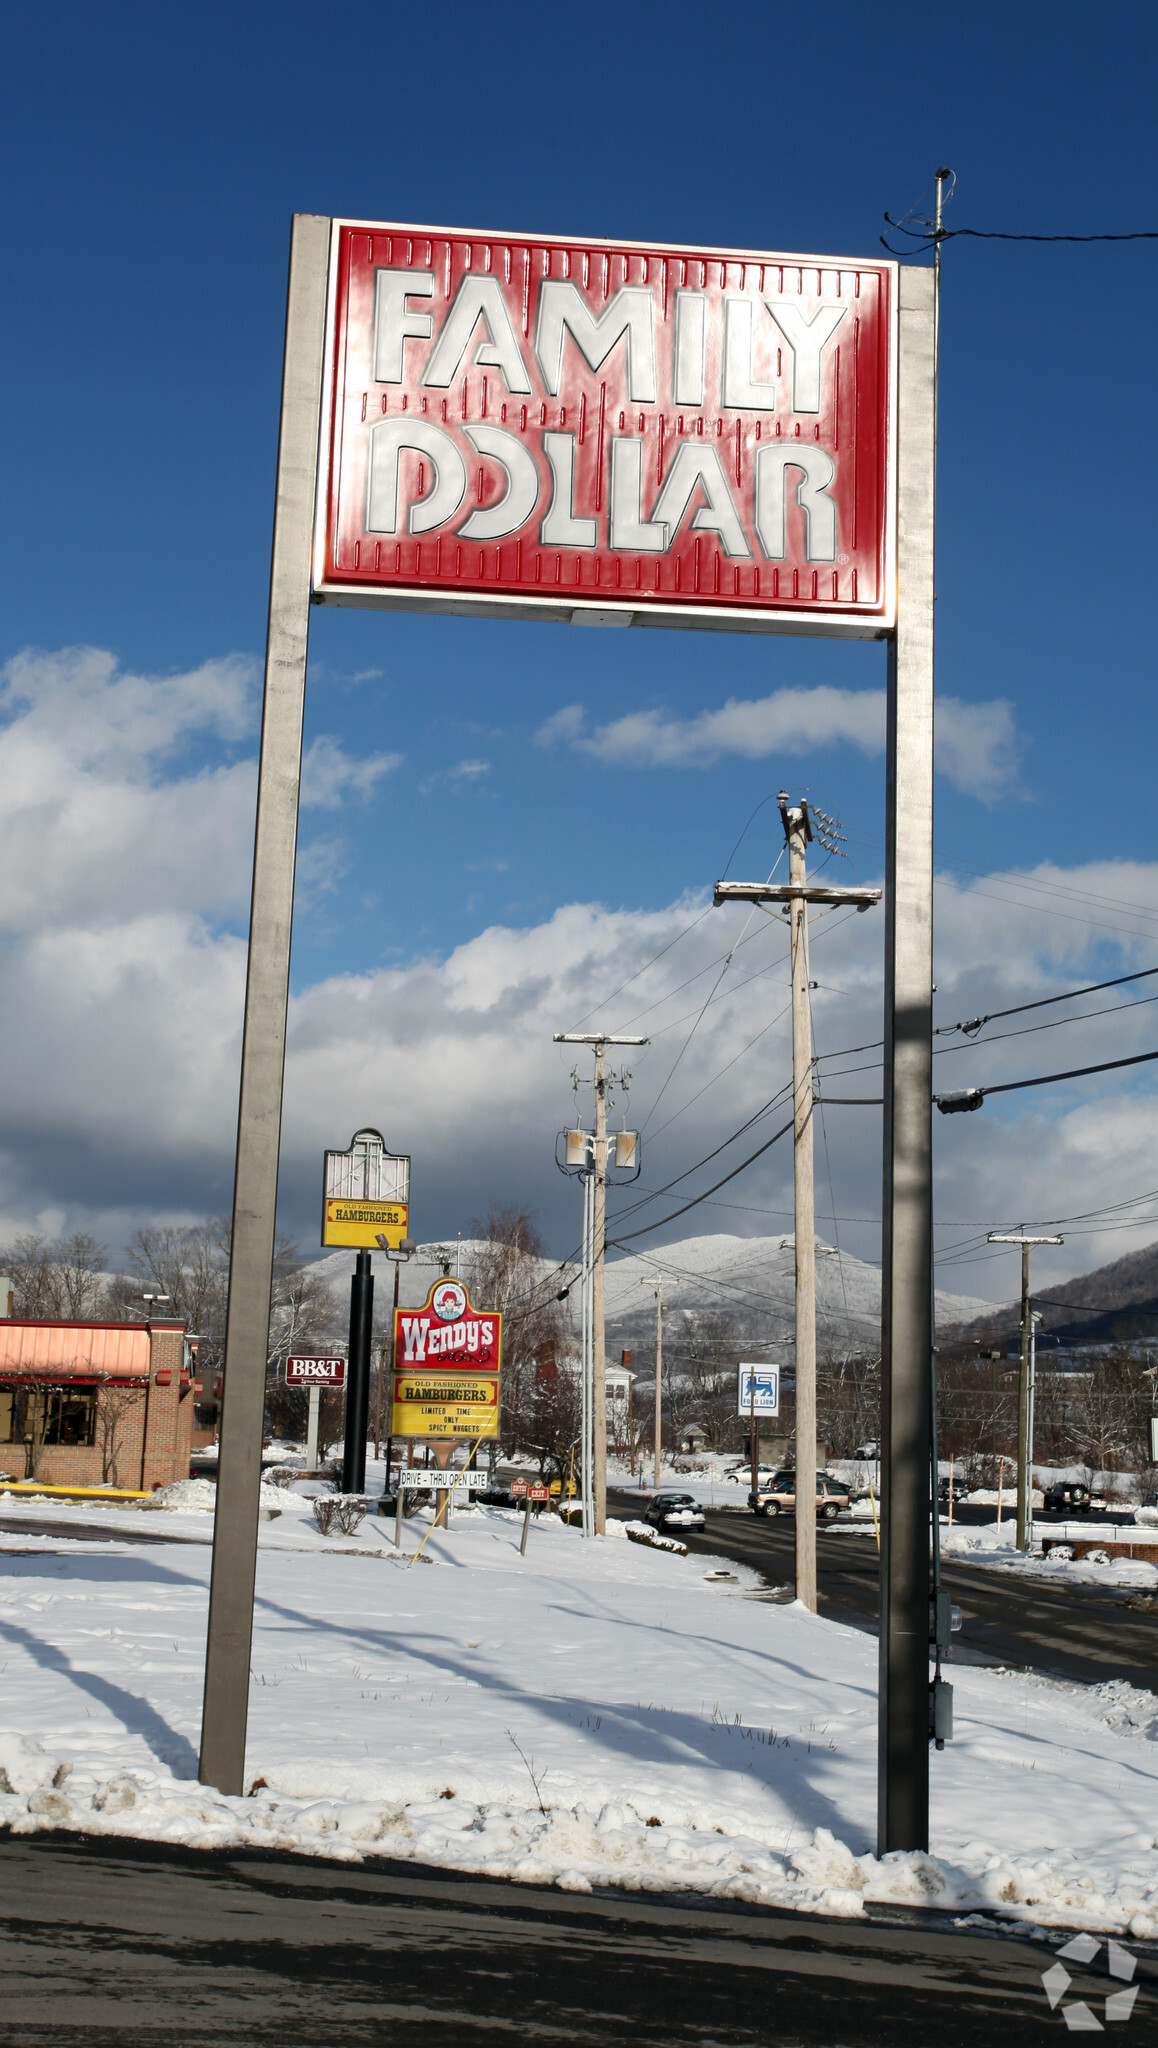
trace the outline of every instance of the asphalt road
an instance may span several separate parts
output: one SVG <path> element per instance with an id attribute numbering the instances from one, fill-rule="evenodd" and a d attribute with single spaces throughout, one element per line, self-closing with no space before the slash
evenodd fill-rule
<path id="1" fill-rule="evenodd" d="M 576 2044 L 576 2048 L 909 2048 L 1030 2048 L 1066 2037 L 1061 2013 L 1051 2015 L 1040 1981 L 1064 1935 L 1042 1942 L 925 1913 L 842 1922 L 711 1901 L 605 1892 L 580 1895 L 386 1862 L 352 1867 L 285 1855 L 207 1853 L 54 1834 L 0 1839 L 0 2040 L 12 2048 L 233 2048 L 361 2048 L 361 2044 Z M 1147 2039 L 1158 1997 L 1158 1954 L 1138 1955 L 1132 2034 Z M 1071 1992 L 1098 2013 L 1111 1985 L 1102 1952 L 1085 1971 L 1070 1963 Z"/>
<path id="2" fill-rule="evenodd" d="M 963 1610 L 963 1628 L 953 1641 L 957 1660 L 1030 1667 L 1061 1678 L 1093 1683 L 1117 1677 L 1158 1692 L 1158 1605 L 1147 1612 L 1102 1589 L 1021 1579 L 994 1567 L 945 1562 L 942 1583 Z M 878 1556 L 872 1534 L 852 1534 L 818 1524 L 818 1597 L 822 1613 L 875 1631 L 878 1612 Z M 794 1519 L 761 1520 L 750 1514 L 708 1508 L 705 1532 L 679 1531 L 692 1550 L 731 1558 L 761 1571 L 772 1585 L 791 1590 L 794 1571 Z M 641 1514 L 639 1495 L 608 1493 L 614 1512 Z"/>

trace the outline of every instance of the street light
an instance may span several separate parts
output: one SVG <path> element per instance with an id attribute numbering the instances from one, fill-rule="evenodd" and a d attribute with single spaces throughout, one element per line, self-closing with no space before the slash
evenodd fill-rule
<path id="1" fill-rule="evenodd" d="M 399 1304 L 400 1265 L 411 1258 L 417 1249 L 416 1242 L 408 1238 L 401 1239 L 396 1249 L 392 1249 L 386 1236 L 380 1233 L 377 1237 L 377 1243 L 382 1252 L 394 1266 L 393 1306 L 390 1343 L 392 1375 L 394 1363 L 396 1321 Z M 379 1460 L 381 1443 L 381 1421 L 383 1377 L 381 1347 L 380 1348 L 375 1424 L 375 1461 Z M 387 1443 L 387 1488 L 389 1479 L 389 1468 L 392 1434 Z"/>

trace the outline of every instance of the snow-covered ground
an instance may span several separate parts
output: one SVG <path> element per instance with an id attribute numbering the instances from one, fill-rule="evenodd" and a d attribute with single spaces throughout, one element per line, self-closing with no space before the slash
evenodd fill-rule
<path id="1" fill-rule="evenodd" d="M 876 1643 L 761 1592 L 751 1572 L 721 1560 L 651 1551 L 621 1539 L 590 1542 L 546 1516 L 532 1526 L 526 1559 L 517 1553 L 522 1517 L 482 1508 L 462 1513 L 408 1564 L 430 1521 L 422 1514 L 404 1527 L 405 1556 L 393 1553 L 393 1523 L 367 1520 L 353 1537 L 322 1538 L 304 1498 L 289 1492 L 278 1518 L 261 1524 L 247 1769 L 251 1794 L 231 1799 L 195 1783 L 209 1552 L 205 1510 L 84 1508 L 8 1499 L 0 1606 L 0 1821 L 21 1831 L 57 1827 L 158 1838 L 198 1846 L 268 1845 L 351 1860 L 378 1853 L 582 1890 L 596 1884 L 680 1889 L 854 1916 L 878 1899 L 1151 1937 L 1158 1934 L 1158 1698 L 1120 1683 L 1090 1689 L 970 1666 L 955 1671 L 956 1740 L 931 1760 L 933 1856 L 874 1857 Z M 184 1543 L 64 1542 L 47 1531 L 63 1518 L 87 1533 L 183 1536 Z"/>

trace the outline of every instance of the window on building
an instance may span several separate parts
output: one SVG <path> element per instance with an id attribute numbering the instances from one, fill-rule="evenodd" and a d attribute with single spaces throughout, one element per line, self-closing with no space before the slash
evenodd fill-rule
<path id="1" fill-rule="evenodd" d="M 95 1389 L 60 1387 L 25 1388 L 11 1385 L 0 1389 L 0 1443 L 27 1443 L 37 1441 L 47 1446 L 89 1447 L 95 1443 L 97 1393 Z"/>

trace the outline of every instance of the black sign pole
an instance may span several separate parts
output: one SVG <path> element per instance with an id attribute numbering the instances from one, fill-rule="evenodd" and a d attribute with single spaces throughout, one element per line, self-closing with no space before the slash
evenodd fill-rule
<path id="1" fill-rule="evenodd" d="M 371 1256 L 367 1250 L 357 1253 L 355 1274 L 352 1279 L 349 1336 L 349 1355 L 342 1484 L 344 1493 L 363 1493 L 365 1488 L 369 1388 L 374 1286 Z"/>

